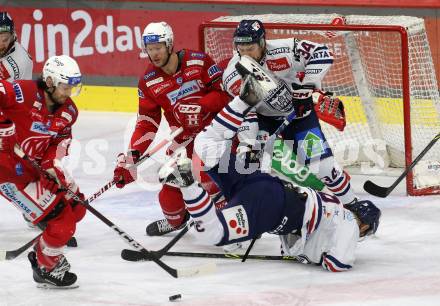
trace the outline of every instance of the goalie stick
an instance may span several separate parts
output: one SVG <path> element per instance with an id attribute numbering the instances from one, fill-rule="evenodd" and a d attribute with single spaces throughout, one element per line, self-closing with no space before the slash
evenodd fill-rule
<path id="1" fill-rule="evenodd" d="M 189 252 L 167 252 L 162 256 L 187 257 L 209 258 L 226 259 L 232 259 L 243 260 L 244 256 L 240 254 L 224 253 L 211 253 Z M 298 257 L 292 256 L 263 255 L 255 255 L 249 254 L 246 259 L 261 260 L 284 261 L 302 261 L 297 258 Z M 133 250 L 125 249 L 121 254 L 125 260 L 130 261 L 149 261 L 150 259 L 139 252 Z"/>
<path id="2" fill-rule="evenodd" d="M 215 264 L 209 264 L 197 267 L 191 267 L 183 269 L 175 269 L 169 266 L 155 256 L 155 254 L 144 248 L 141 244 L 99 212 L 86 201 L 83 200 L 70 189 L 62 186 L 65 191 L 76 201 L 80 203 L 89 211 L 104 223 L 111 228 L 128 244 L 140 252 L 145 256 L 154 262 L 175 278 L 189 276 L 187 277 L 214 272 Z M 48 173 L 35 161 L 31 159 L 17 146 L 14 149 L 15 153 L 28 162 L 38 171 L 43 175 L 55 178 Z"/>
<path id="3" fill-rule="evenodd" d="M 364 183 L 364 190 L 370 194 L 375 196 L 384 198 L 388 196 L 395 188 L 407 175 L 414 167 L 425 155 L 434 145 L 440 138 L 440 133 L 438 133 L 423 150 L 395 181 L 391 186 L 387 187 L 383 187 L 376 184 L 369 180 Z"/>

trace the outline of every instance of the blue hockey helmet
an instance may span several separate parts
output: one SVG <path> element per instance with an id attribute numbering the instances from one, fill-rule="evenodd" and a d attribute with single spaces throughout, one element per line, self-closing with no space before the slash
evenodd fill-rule
<path id="1" fill-rule="evenodd" d="M 358 201 L 353 204 L 344 205 L 344 207 L 354 213 L 359 219 L 361 223 L 369 225 L 369 229 L 365 235 L 373 234 L 377 231 L 379 224 L 381 213 L 380 209 L 374 205 L 371 201 L 365 200 L 361 200 L 363 201 Z"/>
<path id="2" fill-rule="evenodd" d="M 256 20 L 242 20 L 238 25 L 234 33 L 233 40 L 235 45 L 240 44 L 244 44 L 259 43 L 263 48 L 265 37 L 265 29 L 263 24 L 261 21 L 254 19 Z"/>
<path id="3" fill-rule="evenodd" d="M 8 32 L 12 34 L 16 33 L 15 32 L 14 23 L 10 15 L 5 11 L 1 12 L 0 13 L 0 33 L 3 32 Z"/>

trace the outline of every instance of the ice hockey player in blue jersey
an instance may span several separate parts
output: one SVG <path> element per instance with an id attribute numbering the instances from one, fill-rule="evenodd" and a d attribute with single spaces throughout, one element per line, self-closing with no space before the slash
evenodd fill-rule
<path id="1" fill-rule="evenodd" d="M 258 20 L 241 20 L 235 31 L 233 39 L 236 52 L 230 61 L 223 74 L 223 82 L 225 90 L 233 97 L 239 94 L 240 85 L 243 77 L 236 67 L 237 63 L 243 61 L 247 57 L 279 82 L 280 86 L 257 105 L 248 113 L 238 133 L 241 144 L 237 150 L 239 155 L 253 155 L 252 150 L 260 147 L 269 134 L 273 133 L 281 123 L 292 111 L 296 111 L 296 119 L 287 127 L 282 135 L 285 141 L 290 141 L 293 150 L 300 164 L 308 165 L 310 169 L 344 205 L 355 201 L 356 197 L 350 182 L 350 177 L 337 163 L 323 133 L 318 119 L 323 120 L 341 130 L 345 128 L 345 117 L 342 103 L 338 98 L 330 96 L 321 90 L 321 82 L 333 64 L 333 56 L 327 46 L 314 42 L 292 38 L 267 40 L 263 23 Z"/>
<path id="2" fill-rule="evenodd" d="M 224 194 L 228 204 L 222 210 L 216 210 L 207 192 L 194 180 L 191 170 L 191 160 L 182 155 L 176 157 L 177 168 L 168 164 L 161 168 L 159 176 L 163 182 L 171 182 L 180 186 L 187 209 L 196 224 L 197 237 L 205 244 L 222 245 L 249 240 L 267 232 L 280 235 L 284 253 L 299 258 L 301 262 L 319 264 L 329 271 L 344 271 L 351 268 L 355 260 L 354 253 L 359 238 L 377 232 L 381 211 L 371 201 L 359 201 L 345 208 L 336 196 L 303 187 L 296 187 L 289 183 L 259 171 L 245 174 L 243 160 L 235 158 L 235 154 L 230 152 L 231 142 L 249 109 L 261 98 L 262 93 L 256 80 L 252 75 L 248 75 L 241 86 L 240 95 L 233 99 L 196 138 L 194 148 L 209 174 L 216 182 Z"/>

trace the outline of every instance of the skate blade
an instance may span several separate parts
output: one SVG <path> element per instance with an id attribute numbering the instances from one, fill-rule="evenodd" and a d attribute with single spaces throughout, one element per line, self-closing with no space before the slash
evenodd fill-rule
<path id="1" fill-rule="evenodd" d="M 38 283 L 37 286 L 37 288 L 42 289 L 49 289 L 64 290 L 75 289 L 79 287 L 79 285 L 77 284 L 73 284 L 69 286 L 56 286 L 52 284 L 46 283 Z"/>

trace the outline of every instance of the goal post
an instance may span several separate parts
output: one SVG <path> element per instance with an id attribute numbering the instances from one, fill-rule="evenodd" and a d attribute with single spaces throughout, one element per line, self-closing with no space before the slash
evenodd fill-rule
<path id="1" fill-rule="evenodd" d="M 335 93 L 344 103 L 347 117 L 347 126 L 343 133 L 322 122 L 322 127 L 337 160 L 344 166 L 359 167 L 364 174 L 388 174 L 390 167 L 401 168 L 410 165 L 414 159 L 440 130 L 440 99 L 433 61 L 423 19 L 409 16 L 370 16 L 352 15 L 344 16 L 345 23 L 332 24 L 341 15 L 333 14 L 306 15 L 302 14 L 269 14 L 265 15 L 225 16 L 200 25 L 200 48 L 206 52 L 217 62 L 230 58 L 234 54 L 232 36 L 238 22 L 243 19 L 259 19 L 265 24 L 267 39 L 290 38 L 304 39 L 327 45 L 335 58 L 334 63 L 326 75 L 322 83 L 322 89 Z M 440 142 L 425 156 L 407 177 L 407 193 L 413 195 L 440 194 Z"/>

